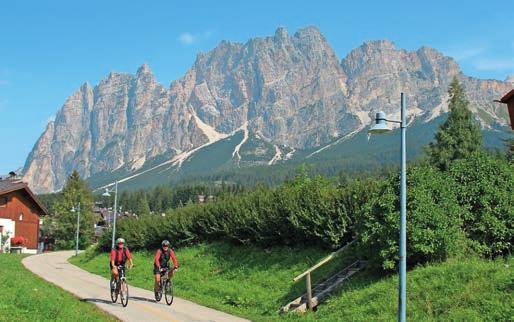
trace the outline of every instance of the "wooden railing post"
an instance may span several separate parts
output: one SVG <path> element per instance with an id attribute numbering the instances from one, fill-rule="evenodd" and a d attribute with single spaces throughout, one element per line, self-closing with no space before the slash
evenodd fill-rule
<path id="1" fill-rule="evenodd" d="M 311 276 L 310 272 L 306 275 L 306 279 L 307 297 L 307 307 L 310 311 L 312 308 L 312 295 L 311 280 Z"/>

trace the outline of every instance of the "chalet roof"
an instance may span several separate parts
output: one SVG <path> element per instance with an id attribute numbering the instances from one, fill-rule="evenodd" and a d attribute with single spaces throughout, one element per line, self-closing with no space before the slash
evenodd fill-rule
<path id="1" fill-rule="evenodd" d="M 499 102 L 503 103 L 507 103 L 509 101 L 514 98 L 514 89 L 511 90 L 511 91 L 507 93 L 504 97 L 501 98 Z"/>
<path id="2" fill-rule="evenodd" d="M 46 209 L 37 197 L 30 189 L 27 184 L 21 181 L 15 181 L 7 179 L 5 180 L 0 180 L 0 196 L 11 192 L 20 190 L 24 190 L 45 215 L 49 215 Z"/>

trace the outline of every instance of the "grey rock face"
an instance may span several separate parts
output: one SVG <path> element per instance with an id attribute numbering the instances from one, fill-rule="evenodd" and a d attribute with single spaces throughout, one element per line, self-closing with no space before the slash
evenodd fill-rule
<path id="1" fill-rule="evenodd" d="M 391 41 L 370 41 L 353 50 L 340 62 L 333 50 L 316 27 L 307 27 L 290 36 L 284 28 L 279 28 L 273 37 L 251 39 L 244 44 L 224 41 L 209 53 L 200 53 L 191 69 L 181 79 L 174 81 L 168 89 L 157 83 L 147 64 L 140 67 L 136 75 L 112 73 L 92 89 L 87 82 L 68 99 L 37 142 L 26 161 L 23 178 L 38 192 L 54 191 L 62 187 L 68 175 L 75 169 L 84 177 L 120 169 L 134 170 L 143 166 L 146 161 L 159 156 L 170 158 L 223 137 L 247 125 L 250 132 L 277 146 L 301 149 L 318 147 L 357 132 L 369 124 L 374 113 L 382 109 L 392 117 L 399 118 L 399 99 L 401 90 L 406 93 L 409 116 L 429 120 L 447 111 L 446 94 L 448 85 L 454 76 L 458 77 L 466 87 L 473 110 L 484 127 L 507 121 L 504 109 L 492 102 L 512 87 L 510 83 L 491 80 L 480 80 L 464 76 L 455 61 L 430 48 L 423 47 L 416 51 L 397 50 Z"/>

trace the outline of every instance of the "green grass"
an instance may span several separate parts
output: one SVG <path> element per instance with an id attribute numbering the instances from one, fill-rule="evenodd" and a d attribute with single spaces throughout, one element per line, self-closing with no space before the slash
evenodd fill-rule
<path id="1" fill-rule="evenodd" d="M 23 256 L 11 254 L 0 254 L 0 321 L 77 321 L 82 320 L 86 315 L 88 321 L 117 321 L 115 318 L 105 313 L 92 304 L 82 302 L 74 296 L 34 275 L 23 266 L 21 262 Z"/>
<path id="2" fill-rule="evenodd" d="M 315 312 L 299 316 L 295 314 L 281 315 L 277 313 L 280 307 L 304 292 L 304 281 L 293 283 L 292 278 L 325 256 L 328 252 L 315 248 L 299 248 L 277 247 L 265 250 L 249 246 L 236 246 L 223 243 L 214 243 L 180 249 L 176 252 L 182 266 L 175 279 L 176 295 L 210 307 L 258 321 L 392 321 L 396 320 L 397 300 L 397 280 L 395 276 L 381 278 L 369 271 L 360 273 L 343 288 L 335 292 L 332 297 Z M 490 261 L 470 258 L 465 260 L 451 260 L 447 262 L 414 269 L 408 273 L 408 319 L 419 321 L 505 321 L 513 318 L 512 305 L 513 276 L 512 269 L 513 259 Z M 142 252 L 134 254 L 136 268 L 128 273 L 129 284 L 149 289 L 152 289 L 152 253 Z M 96 254 L 88 253 L 70 261 L 96 274 L 108 277 L 109 273 L 106 269 L 107 254 Z M 351 261 L 351 255 L 347 254 L 316 272 L 312 280 L 317 281 Z"/>

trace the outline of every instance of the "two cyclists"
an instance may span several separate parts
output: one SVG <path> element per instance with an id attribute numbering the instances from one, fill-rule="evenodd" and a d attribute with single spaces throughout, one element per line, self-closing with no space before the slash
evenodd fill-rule
<path id="1" fill-rule="evenodd" d="M 160 295 L 159 293 L 160 289 L 161 273 L 167 271 L 170 279 L 173 275 L 173 272 L 179 268 L 179 264 L 174 252 L 171 248 L 169 240 L 163 240 L 160 247 L 156 252 L 153 265 L 154 267 L 153 271 L 154 277 L 154 290 L 156 301 L 160 300 Z M 127 262 L 128 262 L 128 268 L 132 270 L 133 264 L 132 255 L 127 247 L 125 247 L 125 240 L 119 237 L 116 241 L 116 247 L 112 249 L 110 254 L 111 286 L 111 292 L 115 288 L 118 281 L 119 275 L 118 267 L 124 269 Z M 170 260 L 172 261 L 174 270 L 169 270 L 170 266 L 169 265 Z"/>

